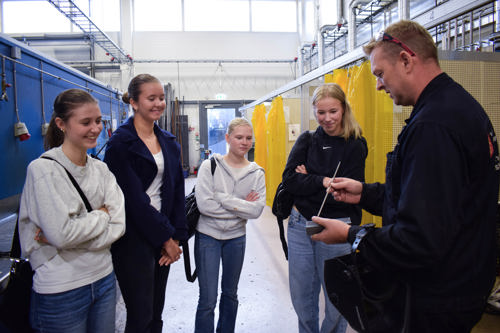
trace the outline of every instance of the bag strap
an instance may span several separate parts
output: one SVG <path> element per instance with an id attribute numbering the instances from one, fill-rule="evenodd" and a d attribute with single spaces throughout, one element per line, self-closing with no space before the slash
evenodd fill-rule
<path id="1" fill-rule="evenodd" d="M 213 156 L 210 158 L 211 164 L 211 173 L 213 177 L 215 170 L 217 166 L 217 164 L 214 157 Z"/>
<path id="2" fill-rule="evenodd" d="M 18 226 L 19 218 L 19 210 L 18 210 L 16 222 L 15 227 L 14 233 L 11 246 L 10 257 L 13 258 L 20 259 L 21 257 L 21 250 L 19 232 Z"/>
<path id="3" fill-rule="evenodd" d="M 66 172 L 72 183 L 80 195 L 83 201 L 88 212 L 92 212 L 92 208 L 87 198 L 81 189 L 77 182 L 71 174 L 61 163 L 54 159 L 46 156 L 41 156 L 41 158 L 42 158 L 54 161 L 63 167 L 63 168 Z"/>
<path id="4" fill-rule="evenodd" d="M 286 260 L 288 260 L 288 247 L 287 242 L 285 237 L 284 228 L 284 223 L 283 218 L 279 217 L 277 217 L 277 219 L 279 230 L 280 238 L 282 246 L 282 248 L 284 252 Z"/>
<path id="5" fill-rule="evenodd" d="M 197 277 L 197 269 L 195 268 L 192 274 L 191 271 L 190 254 L 188 240 L 186 240 L 181 242 L 181 245 L 183 249 L 184 262 L 184 266 L 185 274 L 187 281 L 191 282 L 195 282 L 195 281 Z M 217 164 L 213 155 L 210 159 L 211 165 L 211 173 L 213 177 L 215 170 L 217 166 Z M 194 187 L 193 190 L 194 192 Z"/>
<path id="6" fill-rule="evenodd" d="M 285 235 L 284 228 L 284 222 L 282 218 L 277 217 L 277 221 L 278 223 L 280 240 L 282 245 L 282 248 L 284 252 L 286 260 L 288 260 L 288 247 Z M 308 133 L 307 136 L 307 143 L 306 148 L 307 146 L 306 155 L 308 150 L 312 143 L 312 135 L 309 131 L 305 131 Z"/>
<path id="7" fill-rule="evenodd" d="M 197 269 L 195 268 L 192 274 L 191 271 L 190 255 L 188 241 L 186 240 L 187 241 L 182 241 L 181 243 L 183 250 L 183 256 L 185 273 L 187 281 L 191 282 L 195 282 L 195 281 L 197 277 Z"/>

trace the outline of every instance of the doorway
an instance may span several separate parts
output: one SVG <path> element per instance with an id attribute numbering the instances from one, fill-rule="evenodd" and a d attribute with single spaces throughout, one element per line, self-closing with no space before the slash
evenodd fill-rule
<path id="1" fill-rule="evenodd" d="M 218 101 L 213 103 L 206 102 L 204 103 L 200 103 L 199 111 L 200 127 L 200 151 L 202 160 L 208 158 L 215 153 L 223 155 L 227 153 L 227 148 L 225 138 L 227 127 L 230 121 L 236 117 L 241 117 L 241 113 L 239 109 L 243 104 L 242 102 L 234 101 Z"/>

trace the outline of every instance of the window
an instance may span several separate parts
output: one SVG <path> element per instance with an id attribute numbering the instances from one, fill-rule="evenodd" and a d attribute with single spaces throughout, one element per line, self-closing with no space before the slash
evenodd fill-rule
<path id="1" fill-rule="evenodd" d="M 325 0 L 320 0 L 319 14 L 320 18 L 320 25 L 322 26 L 328 24 L 336 24 L 339 22 L 340 18 L 337 12 L 337 1 Z"/>
<path id="2" fill-rule="evenodd" d="M 134 29 L 137 31 L 182 31 L 182 5 L 181 0 L 143 0 L 137 1 L 134 2 Z"/>
<path id="3" fill-rule="evenodd" d="M 248 0 L 234 1 L 236 0 L 184 0 L 185 10 L 185 31 L 249 31 L 249 4 Z"/>
<path id="4" fill-rule="evenodd" d="M 46 1 L 3 1 L 3 28 L 5 33 L 44 33 L 67 32 L 71 32 L 71 24 L 67 18 L 56 9 L 53 5 Z"/>
<path id="5" fill-rule="evenodd" d="M 105 32 L 108 31 L 120 31 L 120 0 L 108 0 L 104 1 L 100 0 L 91 0 L 90 14 L 90 18 L 94 23 L 100 29 Z M 86 13 L 88 13 L 81 7 L 77 4 L 80 9 Z M 86 0 L 79 0 L 85 2 L 89 2 Z"/>
<path id="6" fill-rule="evenodd" d="M 4 32 L 9 33 L 52 33 L 71 32 L 71 24 L 68 18 L 55 7 L 47 1 L 13 1 L 3 0 L 3 21 Z M 89 14 L 89 0 L 73 0 L 77 7 L 83 12 L 103 31 L 120 31 L 120 4 L 119 0 L 108 0 L 104 1 L 96 0 L 91 1 Z M 74 26 L 73 31 L 80 32 L 79 28 Z"/>
<path id="7" fill-rule="evenodd" d="M 254 0 L 251 2 L 252 18 L 252 30 L 260 32 L 297 32 L 297 9 L 296 1 L 258 1 Z"/>

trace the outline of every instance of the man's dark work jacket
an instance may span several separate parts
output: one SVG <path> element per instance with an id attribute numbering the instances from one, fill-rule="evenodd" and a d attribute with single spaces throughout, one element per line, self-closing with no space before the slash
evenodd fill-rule
<path id="1" fill-rule="evenodd" d="M 491 290 L 495 277 L 495 229 L 499 184 L 499 162 L 497 140 L 489 118 L 479 103 L 467 92 L 443 72 L 432 80 L 420 95 L 410 116 L 400 134 L 394 151 L 388 154 L 386 170 L 386 184 L 364 184 L 360 205 L 370 212 L 383 216 L 383 228 L 377 228 L 362 241 L 359 247 L 361 254 L 375 266 L 398 275 L 409 282 L 415 296 L 423 300 L 422 304 L 436 309 L 445 306 L 455 309 L 459 305 L 466 308 L 485 301 Z M 349 229 L 348 241 L 352 242 L 359 227 L 354 226 Z"/>

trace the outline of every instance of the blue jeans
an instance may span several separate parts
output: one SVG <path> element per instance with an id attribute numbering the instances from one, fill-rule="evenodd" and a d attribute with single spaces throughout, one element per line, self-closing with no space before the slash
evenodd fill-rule
<path id="1" fill-rule="evenodd" d="M 115 275 L 113 271 L 112 273 L 94 283 L 64 292 L 52 294 L 40 294 L 32 291 L 31 302 L 30 321 L 35 332 L 60 333 L 114 333 L 115 329 L 116 285 Z"/>
<path id="2" fill-rule="evenodd" d="M 221 294 L 219 308 L 219 317 L 216 332 L 227 333 L 234 332 L 236 318 L 238 307 L 237 288 L 243 264 L 246 244 L 246 236 L 225 240 L 219 240 L 202 233 L 196 232 L 195 239 L 195 261 L 198 274 L 199 289 L 200 291 L 195 322 L 195 333 L 209 332 L 214 333 L 214 310 L 216 306 L 218 293 L 218 282 L 220 262 L 222 258 L 222 268 Z"/>
<path id="3" fill-rule="evenodd" d="M 333 332 L 338 333 L 345 333 L 347 326 L 347 322 L 329 300 L 326 291 L 324 280 L 324 261 L 328 259 L 346 254 L 350 252 L 350 245 L 346 243 L 329 245 L 319 242 L 312 241 L 306 233 L 306 219 L 294 208 L 291 213 L 288 223 L 288 248 L 289 280 L 292 303 L 297 314 L 298 318 L 299 333 L 329 333 Z M 322 286 L 325 297 L 325 318 L 322 323 L 320 331 L 319 326 L 319 295 Z"/>

